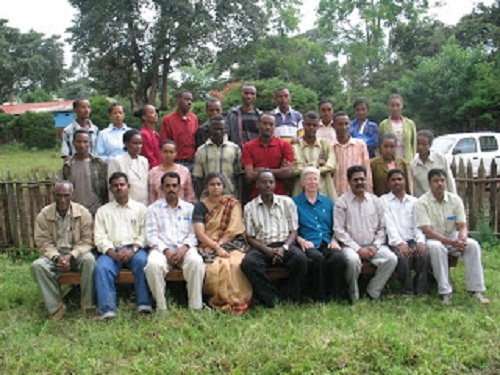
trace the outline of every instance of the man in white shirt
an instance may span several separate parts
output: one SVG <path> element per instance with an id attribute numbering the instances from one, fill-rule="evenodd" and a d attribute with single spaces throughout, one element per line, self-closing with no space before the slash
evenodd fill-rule
<path id="1" fill-rule="evenodd" d="M 427 277 L 430 262 L 429 253 L 425 243 L 425 237 L 420 229 L 416 227 L 415 222 L 414 207 L 417 200 L 418 199 L 405 193 L 406 185 L 404 171 L 398 169 L 394 169 L 388 172 L 389 187 L 391 192 L 380 197 L 385 210 L 386 226 L 388 238 L 388 243 L 391 249 L 398 257 L 398 263 L 396 269 L 398 273 L 401 284 L 402 294 L 409 297 L 420 294 L 428 294 Z M 415 277 L 413 281 L 410 276 L 411 262 L 415 270 Z"/>
<path id="2" fill-rule="evenodd" d="M 157 305 L 157 311 L 166 311 L 165 287 L 166 288 L 165 278 L 168 272 L 174 267 L 181 268 L 185 279 L 187 283 L 188 299 L 189 308 L 198 310 L 202 308 L 202 290 L 205 272 L 205 265 L 197 249 L 197 242 L 192 223 L 193 205 L 179 198 L 180 178 L 179 174 L 175 172 L 166 172 L 161 179 L 161 184 L 165 199 L 159 199 L 148 207 L 146 223 L 147 242 L 151 249 L 149 255 L 145 271 L 148 283 Z"/>
<path id="3" fill-rule="evenodd" d="M 115 200 L 99 208 L 96 214 L 94 233 L 95 243 L 98 250 L 102 254 L 97 260 L 95 270 L 95 280 L 100 320 L 116 317 L 116 294 L 115 281 L 124 265 L 130 267 L 134 275 L 134 285 L 139 313 L 152 313 L 152 301 L 147 284 L 144 270 L 147 260 L 147 252 L 145 248 L 145 232 L 146 206 L 129 198 L 129 184 L 127 175 L 122 172 L 114 172 L 109 179 L 109 186 Z"/>

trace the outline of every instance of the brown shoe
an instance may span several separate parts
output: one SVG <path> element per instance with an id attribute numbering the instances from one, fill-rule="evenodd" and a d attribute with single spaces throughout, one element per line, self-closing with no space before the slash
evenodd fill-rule
<path id="1" fill-rule="evenodd" d="M 66 314 L 66 307 L 63 303 L 59 308 L 56 313 L 55 313 L 50 316 L 50 320 L 54 321 L 58 321 L 62 319 Z"/>

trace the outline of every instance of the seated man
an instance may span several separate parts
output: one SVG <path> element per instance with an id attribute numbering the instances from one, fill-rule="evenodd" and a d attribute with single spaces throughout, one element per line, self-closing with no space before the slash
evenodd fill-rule
<path id="1" fill-rule="evenodd" d="M 112 318 L 116 316 L 116 294 L 115 281 L 124 265 L 130 267 L 134 275 L 134 285 L 139 313 L 152 313 L 152 302 L 144 272 L 147 260 L 147 252 L 145 248 L 145 230 L 146 206 L 129 198 L 129 184 L 127 175 L 122 172 L 114 172 L 109 179 L 109 188 L 115 200 L 99 208 L 96 215 L 94 233 L 96 246 L 99 252 L 103 254 L 97 259 L 95 271 L 95 279 L 99 314 L 101 319 Z"/>
<path id="2" fill-rule="evenodd" d="M 303 169 L 300 179 L 304 192 L 293 199 L 297 207 L 299 224 L 299 235 L 296 240 L 311 262 L 309 266 L 309 274 L 312 279 L 313 297 L 316 301 L 325 301 L 333 297 L 337 299 L 340 297 L 340 287 L 343 283 L 346 260 L 341 248 L 333 236 L 333 201 L 328 197 L 319 193 L 320 179 L 321 174 L 319 169 L 310 166 Z M 307 134 L 307 125 L 305 125 L 306 130 Z"/>
<path id="3" fill-rule="evenodd" d="M 414 208 L 417 198 L 410 195 L 406 194 L 406 178 L 404 172 L 399 169 L 394 169 L 388 172 L 388 182 L 391 192 L 380 197 L 385 209 L 385 215 L 389 246 L 393 252 L 397 255 L 398 259 L 397 271 L 401 282 L 402 292 L 403 296 L 409 296 L 428 293 L 427 280 L 427 276 L 430 260 L 428 251 L 425 242 L 425 237 L 420 229 L 415 226 Z M 410 268 L 412 261 L 416 273 L 413 282 L 410 276 Z"/>
<path id="4" fill-rule="evenodd" d="M 38 285 L 52 320 L 59 320 L 65 315 L 66 309 L 57 280 L 60 273 L 72 269 L 77 269 L 81 275 L 81 307 L 84 312 L 89 312 L 94 309 L 95 301 L 94 295 L 95 293 L 93 276 L 95 259 L 90 251 L 93 245 L 92 235 L 93 225 L 92 217 L 87 209 L 79 204 L 72 202 L 73 194 L 73 184 L 68 181 L 60 181 L 55 184 L 54 191 L 55 202 L 43 208 L 36 220 L 34 237 L 36 245 L 40 250 L 42 257 L 33 262 L 31 270 L 32 277 Z"/>
<path id="5" fill-rule="evenodd" d="M 376 273 L 368 285 L 367 290 L 368 296 L 373 299 L 378 299 L 386 283 L 392 274 L 397 264 L 397 257 L 385 244 L 386 231 L 383 205 L 379 199 L 373 194 L 366 192 L 367 172 L 365 166 L 352 166 L 347 169 L 347 174 L 350 190 L 345 193 L 336 201 L 334 215 L 334 231 L 336 239 L 340 242 L 347 258 L 346 279 L 348 286 L 348 291 L 351 302 L 359 300 L 358 279 L 362 265 L 362 260 L 368 261 L 377 267 Z"/>
<path id="6" fill-rule="evenodd" d="M 447 191 L 447 175 L 443 169 L 431 169 L 428 174 L 428 179 L 430 190 L 418 199 L 416 206 L 416 219 L 417 225 L 422 231 L 427 239 L 433 273 L 438 283 L 438 291 L 441 301 L 445 304 L 452 304 L 452 289 L 449 278 L 448 254 L 455 256 L 463 255 L 466 277 L 466 283 L 468 294 L 475 297 L 483 304 L 489 303 L 488 299 L 482 295 L 485 290 L 483 271 L 481 260 L 481 249 L 477 241 L 468 237 L 465 212 L 462 200 L 458 195 Z"/>
<path id="7" fill-rule="evenodd" d="M 304 253 L 294 245 L 297 235 L 298 223 L 297 208 L 290 197 L 274 194 L 275 178 L 272 172 L 268 170 L 263 170 L 258 173 L 257 184 L 259 195 L 244 207 L 244 222 L 250 247 L 241 264 L 242 270 L 253 287 L 254 294 L 266 307 L 274 308 L 277 297 L 277 290 L 269 279 L 266 271 L 272 264 L 284 264 L 289 271 L 287 297 L 293 301 L 299 301 L 302 286 L 306 276 L 308 259 Z"/>
<path id="8" fill-rule="evenodd" d="M 107 164 L 101 159 L 95 156 L 89 152 L 90 137 L 88 132 L 80 129 L 75 131 L 73 137 L 73 147 L 76 153 L 65 160 L 62 170 L 62 175 L 63 179 L 71 181 L 75 186 L 74 195 L 75 202 L 79 203 L 86 207 L 95 216 L 97 209 L 108 201 L 108 193 L 106 180 L 107 178 Z"/>
<path id="9" fill-rule="evenodd" d="M 168 272 L 175 266 L 181 268 L 187 283 L 189 309 L 202 309 L 202 289 L 205 272 L 205 266 L 203 260 L 196 247 L 197 242 L 192 223 L 193 205 L 179 198 L 180 176 L 175 172 L 166 172 L 161 179 L 161 184 L 165 199 L 159 199 L 148 207 L 146 222 L 146 234 L 149 247 L 151 248 L 145 270 L 148 283 L 157 305 L 157 311 L 166 311 L 165 286 L 166 288 L 165 278 Z"/>

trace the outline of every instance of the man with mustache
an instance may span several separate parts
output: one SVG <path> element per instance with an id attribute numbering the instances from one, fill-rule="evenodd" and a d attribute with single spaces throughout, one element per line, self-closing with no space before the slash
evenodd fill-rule
<path id="1" fill-rule="evenodd" d="M 148 283 L 157 306 L 157 312 L 165 312 L 167 308 L 165 296 L 165 278 L 168 272 L 174 267 L 181 268 L 187 285 L 189 308 L 197 310 L 202 309 L 202 289 L 205 272 L 205 266 L 202 258 L 197 249 L 197 242 L 192 223 L 193 205 L 179 198 L 180 178 L 179 174 L 175 172 L 166 172 L 161 179 L 161 183 L 165 199 L 159 199 L 148 207 L 146 223 L 146 236 L 150 251 L 145 271 Z"/>
<path id="2" fill-rule="evenodd" d="M 335 203 L 334 218 L 334 235 L 341 244 L 347 259 L 346 278 L 349 296 L 352 303 L 356 302 L 359 298 L 358 279 L 362 265 L 362 260 L 368 261 L 377 267 L 375 275 L 368 285 L 367 290 L 368 297 L 372 299 L 378 299 L 386 283 L 392 274 L 397 264 L 397 256 L 385 245 L 386 239 L 386 228 L 383 205 L 379 198 L 366 191 L 367 177 L 367 169 L 363 166 L 358 165 L 347 168 L 347 174 L 350 190 L 343 194 Z"/>

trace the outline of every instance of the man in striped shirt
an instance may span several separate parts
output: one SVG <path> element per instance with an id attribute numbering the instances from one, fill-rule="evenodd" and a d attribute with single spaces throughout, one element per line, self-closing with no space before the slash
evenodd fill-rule
<path id="1" fill-rule="evenodd" d="M 257 186 L 260 194 L 245 206 L 244 219 L 248 240 L 250 247 L 241 264 L 241 268 L 252 285 L 254 294 L 266 307 L 274 308 L 278 293 L 267 275 L 267 268 L 273 265 L 282 264 L 287 268 L 289 273 L 287 289 L 287 298 L 293 301 L 299 301 L 301 289 L 306 276 L 308 260 L 304 252 L 294 245 L 297 237 L 298 223 L 297 207 L 289 196 L 274 195 L 275 178 L 272 172 L 268 170 L 262 170 L 257 177 Z"/>
<path id="2" fill-rule="evenodd" d="M 274 98 L 278 106 L 272 113 L 275 117 L 276 121 L 275 136 L 282 139 L 290 142 L 294 139 L 303 136 L 303 117 L 301 113 L 291 108 L 290 104 L 291 100 L 291 96 L 289 90 L 286 88 L 278 88 L 274 94 Z"/>

